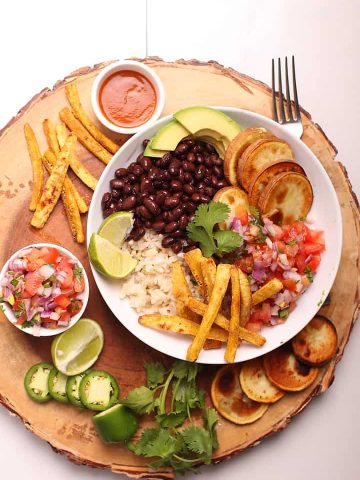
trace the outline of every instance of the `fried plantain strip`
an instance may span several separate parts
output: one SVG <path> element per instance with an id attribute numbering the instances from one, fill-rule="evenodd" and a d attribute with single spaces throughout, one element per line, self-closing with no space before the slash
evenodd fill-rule
<path id="1" fill-rule="evenodd" d="M 74 197 L 78 206 L 80 213 L 85 213 L 88 211 L 88 207 L 84 199 L 80 194 L 71 180 L 67 174 L 66 176 L 66 182 Z M 53 167 L 56 163 L 56 157 L 53 155 L 48 155 L 48 159 L 47 157 L 48 162 L 52 162 Z"/>
<path id="2" fill-rule="evenodd" d="M 231 282 L 231 314 L 229 328 L 229 335 L 226 349 L 225 353 L 224 358 L 227 362 L 232 363 L 234 362 L 237 349 L 239 345 L 239 338 L 240 316 L 240 286 L 239 275 L 237 267 L 233 266 L 231 268 L 231 274 L 230 278 Z"/>
<path id="3" fill-rule="evenodd" d="M 42 190 L 43 176 L 43 170 L 40 149 L 34 133 L 30 125 L 27 122 L 24 126 L 24 132 L 28 150 L 32 165 L 33 173 L 33 178 L 32 195 L 29 207 L 30 211 L 35 211 L 38 203 L 41 197 Z"/>
<path id="4" fill-rule="evenodd" d="M 36 210 L 31 221 L 31 225 L 36 228 L 42 228 L 45 224 L 59 199 L 69 163 L 69 155 L 76 142 L 76 135 L 70 134 L 63 148 L 60 153 L 55 165 L 45 185 L 45 187 L 37 206 Z"/>
<path id="5" fill-rule="evenodd" d="M 264 337 L 254 332 L 248 330 L 240 326 L 239 331 L 239 340 L 243 340 L 255 346 L 260 347 L 265 344 L 266 340 Z M 189 297 L 187 304 L 191 310 L 195 312 L 200 315 L 204 315 L 207 308 L 206 304 L 192 297 Z M 215 319 L 214 323 L 228 332 L 230 327 L 230 322 L 225 316 L 219 313 Z"/>
<path id="6" fill-rule="evenodd" d="M 252 305 L 256 305 L 265 301 L 265 300 L 278 293 L 283 289 L 283 285 L 281 281 L 277 278 L 273 278 L 268 282 L 252 294 Z"/>
<path id="7" fill-rule="evenodd" d="M 200 265 L 202 276 L 204 283 L 204 290 L 205 300 L 208 302 L 212 292 L 215 281 L 216 273 L 216 265 L 214 261 L 211 257 L 207 258 L 203 257 L 200 262 Z"/>
<path id="8" fill-rule="evenodd" d="M 176 333 L 193 336 L 197 335 L 200 328 L 200 325 L 188 319 L 177 316 L 155 314 L 141 315 L 138 320 L 141 325 L 164 331 L 170 331 Z M 227 340 L 227 332 L 217 327 L 210 328 L 208 335 L 208 339 L 223 342 Z"/>
<path id="9" fill-rule="evenodd" d="M 239 278 L 240 282 L 241 302 L 240 306 L 241 310 L 240 315 L 240 326 L 245 326 L 248 321 L 250 317 L 250 313 L 252 304 L 251 290 L 249 281 L 246 274 L 239 268 Z"/>
<path id="10" fill-rule="evenodd" d="M 171 264 L 172 278 L 172 289 L 176 304 L 176 312 L 179 316 L 199 323 L 200 319 L 198 315 L 190 310 L 186 304 L 188 297 L 192 295 L 189 287 L 183 270 L 179 261 L 177 261 Z"/>
<path id="11" fill-rule="evenodd" d="M 95 140 L 81 123 L 79 120 L 77 120 L 72 112 L 69 108 L 65 107 L 59 113 L 61 120 L 66 124 L 70 131 L 74 132 L 77 136 L 80 142 L 92 153 L 99 159 L 107 164 L 111 161 L 112 155 L 99 143 Z"/>
<path id="12" fill-rule="evenodd" d="M 114 155 L 120 147 L 112 140 L 100 131 L 97 127 L 89 118 L 84 110 L 79 97 L 76 81 L 74 81 L 66 85 L 65 89 L 67 98 L 71 106 L 74 115 L 95 139 L 98 142 L 110 152 Z"/>
<path id="13" fill-rule="evenodd" d="M 207 350 L 221 348 L 223 344 L 220 340 L 207 339 L 204 344 L 204 350 Z"/>
<path id="14" fill-rule="evenodd" d="M 65 177 L 61 193 L 61 198 L 63 202 L 68 221 L 72 235 L 74 239 L 77 243 L 84 243 L 84 234 L 79 210 L 75 197 L 74 199 L 73 191 L 71 185 L 71 181 L 66 177 Z M 49 150 L 45 152 L 43 159 L 44 164 L 49 173 L 51 173 L 56 163 L 56 158 L 52 151 Z"/>
<path id="15" fill-rule="evenodd" d="M 227 264 L 220 264 L 217 268 L 214 286 L 209 302 L 198 331 L 192 343 L 189 347 L 187 353 L 187 361 L 195 361 L 198 357 L 208 336 L 209 332 L 221 306 L 230 278 L 230 272 L 231 266 Z"/>
<path id="16" fill-rule="evenodd" d="M 60 148 L 62 148 L 61 144 L 59 149 L 59 145 L 54 124 L 48 119 L 43 120 L 43 128 L 47 141 L 49 147 L 52 152 L 57 156 L 58 156 L 60 152 Z"/>
<path id="17" fill-rule="evenodd" d="M 97 184 L 97 180 L 81 162 L 77 156 L 74 150 L 70 158 L 69 162 L 71 168 L 77 177 L 86 185 L 93 190 L 95 190 Z M 56 125 L 56 131 L 57 139 L 61 148 L 64 145 L 67 135 L 66 125 L 62 122 Z"/>
<path id="18" fill-rule="evenodd" d="M 201 250 L 197 248 L 185 253 L 184 258 L 192 274 L 198 285 L 201 295 L 205 297 L 205 292 L 204 281 L 201 268 L 201 261 L 203 257 Z"/>

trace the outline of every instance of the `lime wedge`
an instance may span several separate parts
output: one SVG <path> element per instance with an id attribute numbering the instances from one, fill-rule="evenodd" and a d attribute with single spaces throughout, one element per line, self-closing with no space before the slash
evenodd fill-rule
<path id="1" fill-rule="evenodd" d="M 53 362 L 57 369 L 64 374 L 70 376 L 77 375 L 83 372 L 89 368 L 94 364 L 102 350 L 104 341 L 103 332 L 99 324 L 93 320 L 84 318 L 80 320 L 72 327 L 56 337 L 52 342 L 51 351 Z"/>
<path id="2" fill-rule="evenodd" d="M 125 238 L 130 230 L 132 229 L 133 223 L 133 212 L 117 212 L 112 214 L 104 220 L 98 231 L 98 234 L 112 243 L 116 246 L 120 248 L 123 243 Z"/>
<path id="3" fill-rule="evenodd" d="M 111 243 L 110 241 L 97 234 L 93 233 L 90 240 L 88 252 L 92 264 L 99 272 L 108 277 L 116 279 L 124 278 L 134 270 L 137 264 L 137 260 L 133 259 L 129 253 L 122 251 Z"/>
<path id="4" fill-rule="evenodd" d="M 104 411 L 93 416 L 93 421 L 100 435 L 105 442 L 113 443 L 122 442 L 126 442 L 134 435 L 138 428 L 138 422 L 136 417 L 130 409 L 123 405 L 117 404 L 112 407 Z"/>

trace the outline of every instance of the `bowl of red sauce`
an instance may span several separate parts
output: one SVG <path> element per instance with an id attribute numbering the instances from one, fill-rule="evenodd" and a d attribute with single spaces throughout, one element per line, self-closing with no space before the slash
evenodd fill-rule
<path id="1" fill-rule="evenodd" d="M 104 68 L 97 76 L 92 87 L 91 99 L 94 112 L 99 121 L 107 128 L 115 132 L 125 134 L 133 134 L 155 122 L 161 115 L 165 100 L 164 88 L 160 79 L 153 69 L 139 62 L 129 60 L 116 62 Z"/>

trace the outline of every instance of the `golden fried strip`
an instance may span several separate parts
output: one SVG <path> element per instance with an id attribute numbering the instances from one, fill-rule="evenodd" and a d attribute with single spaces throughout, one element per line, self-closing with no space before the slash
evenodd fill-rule
<path id="1" fill-rule="evenodd" d="M 179 261 L 177 261 L 171 264 L 172 278 L 172 288 L 175 299 L 176 305 L 176 312 L 179 316 L 199 323 L 200 319 L 198 315 L 190 310 L 186 305 L 187 299 L 191 294 L 191 292 L 186 280 L 184 272 Z"/>
<path id="2" fill-rule="evenodd" d="M 186 262 L 189 267 L 191 272 L 197 283 L 202 296 L 205 296 L 205 292 L 204 281 L 201 268 L 201 261 L 203 257 L 201 250 L 197 248 L 185 253 L 184 258 Z"/>
<path id="3" fill-rule="evenodd" d="M 60 152 L 59 144 L 57 139 L 55 127 L 53 123 L 48 119 L 43 120 L 43 129 L 47 140 L 48 146 L 49 146 L 51 151 L 57 156 L 58 156 Z M 63 145 L 60 145 L 61 149 Z"/>
<path id="4" fill-rule="evenodd" d="M 107 164 L 111 161 L 112 155 L 99 143 L 95 140 L 81 123 L 80 121 L 76 119 L 72 112 L 69 108 L 65 107 L 59 113 L 61 120 L 66 124 L 69 129 L 76 134 L 80 142 L 92 153 L 99 159 Z"/>
<path id="5" fill-rule="evenodd" d="M 45 224 L 59 199 L 69 163 L 69 155 L 76 142 L 76 135 L 70 134 L 63 148 L 60 153 L 55 165 L 47 181 L 43 192 L 35 212 L 31 221 L 31 225 L 36 228 L 42 228 Z"/>
<path id="6" fill-rule="evenodd" d="M 240 326 L 245 326 L 248 321 L 250 317 L 250 313 L 252 304 L 251 290 L 249 281 L 246 274 L 239 268 L 239 277 L 240 283 L 241 301 L 240 308 L 241 306 L 240 319 Z"/>
<path id="7" fill-rule="evenodd" d="M 240 326 L 239 331 L 239 341 L 242 340 L 246 341 L 251 344 L 259 347 L 265 344 L 266 338 L 254 332 L 248 330 Z M 189 297 L 187 304 L 191 310 L 195 312 L 200 315 L 204 315 L 207 308 L 206 304 L 192 297 Z M 227 331 L 229 331 L 230 327 L 230 322 L 225 316 L 220 313 L 219 312 L 214 321 L 215 324 Z"/>
<path id="8" fill-rule="evenodd" d="M 224 357 L 225 360 L 230 363 L 233 363 L 235 359 L 236 351 L 239 345 L 239 338 L 240 316 L 240 286 L 239 275 L 237 267 L 233 266 L 231 268 L 231 274 L 230 278 L 231 282 L 231 314 L 229 328 L 229 335 L 226 349 Z"/>
<path id="9" fill-rule="evenodd" d="M 72 235 L 74 239 L 77 243 L 83 243 L 85 238 L 81 221 L 79 209 L 75 198 L 74 197 L 70 179 L 65 177 L 61 193 L 61 198 L 63 202 L 68 221 Z M 49 173 L 51 173 L 56 163 L 56 158 L 52 151 L 49 150 L 44 153 L 43 161 Z"/>
<path id="10" fill-rule="evenodd" d="M 78 206 L 80 213 L 85 213 L 88 211 L 88 207 L 84 199 L 80 194 L 71 180 L 67 174 L 66 176 L 66 182 L 74 197 Z M 47 157 L 48 162 L 52 162 L 52 166 L 55 166 L 57 160 L 55 156 L 53 155 L 48 155 L 48 159 Z M 70 162 L 70 157 L 69 160 Z"/>
<path id="11" fill-rule="evenodd" d="M 230 279 L 230 274 L 231 266 L 227 264 L 220 264 L 217 268 L 214 286 L 209 302 L 198 331 L 192 343 L 189 347 L 187 353 L 187 361 L 195 361 L 198 357 L 203 347 L 213 323 L 218 313 Z"/>
<path id="12" fill-rule="evenodd" d="M 265 300 L 278 293 L 283 289 L 283 285 L 281 281 L 277 278 L 273 278 L 259 289 L 255 292 L 252 295 L 252 305 L 255 305 L 264 302 Z"/>
<path id="13" fill-rule="evenodd" d="M 176 333 L 194 336 L 199 332 L 200 325 L 187 319 L 177 316 L 172 316 L 156 314 L 141 315 L 138 320 L 141 325 L 164 331 L 170 331 Z M 226 341 L 227 337 L 227 332 L 217 327 L 212 327 L 207 335 L 208 339 L 215 340 L 222 342 Z"/>
<path id="14" fill-rule="evenodd" d="M 223 343 L 220 341 L 219 340 L 207 339 L 204 344 L 203 350 L 217 349 L 222 347 Z"/>
<path id="15" fill-rule="evenodd" d="M 93 190 L 95 190 L 97 184 L 97 180 L 81 162 L 78 158 L 74 150 L 69 160 L 70 166 L 73 171 L 83 183 Z M 66 125 L 62 122 L 56 125 L 56 131 L 57 139 L 61 148 L 64 145 L 67 135 Z"/>
<path id="16" fill-rule="evenodd" d="M 29 209 L 34 212 L 41 197 L 42 186 L 43 180 L 43 170 L 40 149 L 34 133 L 30 125 L 27 122 L 24 126 L 24 132 L 28 150 L 30 158 L 32 163 L 33 175 L 33 181 L 31 203 L 30 201 Z"/>
<path id="17" fill-rule="evenodd" d="M 216 274 L 216 265 L 214 261 L 211 257 L 209 258 L 203 257 L 200 262 L 200 265 L 202 276 L 204 283 L 204 290 L 205 300 L 208 302 L 212 292 L 215 280 Z"/>
<path id="18" fill-rule="evenodd" d="M 67 98 L 72 108 L 73 113 L 75 117 L 76 117 L 95 139 L 98 142 L 110 152 L 114 155 L 120 147 L 108 137 L 100 131 L 97 127 L 89 118 L 84 110 L 79 97 L 77 86 L 75 81 L 66 85 L 65 89 Z"/>

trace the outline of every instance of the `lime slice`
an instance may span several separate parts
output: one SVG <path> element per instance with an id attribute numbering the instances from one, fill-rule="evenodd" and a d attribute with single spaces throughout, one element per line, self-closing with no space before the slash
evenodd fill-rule
<path id="1" fill-rule="evenodd" d="M 100 435 L 105 442 L 115 443 L 118 442 L 126 442 L 134 435 L 138 428 L 138 422 L 136 417 L 130 409 L 123 405 L 117 404 L 112 407 L 100 413 L 93 416 L 93 421 Z"/>
<path id="2" fill-rule="evenodd" d="M 78 375 L 88 369 L 94 364 L 102 350 L 104 338 L 102 329 L 98 323 L 93 320 L 84 318 L 80 320 L 72 327 L 56 337 L 52 342 L 51 351 L 53 362 L 57 369 L 64 374 L 68 376 Z"/>
<path id="3" fill-rule="evenodd" d="M 137 264 L 137 260 L 133 259 L 129 253 L 122 251 L 115 246 L 111 242 L 97 234 L 93 233 L 91 237 L 88 251 L 92 264 L 99 272 L 108 277 L 116 279 L 124 278 L 134 270 Z"/>
<path id="4" fill-rule="evenodd" d="M 120 248 L 123 243 L 125 238 L 130 230 L 132 229 L 133 223 L 133 212 L 117 212 L 112 214 L 104 220 L 98 231 L 98 234 L 112 243 L 116 246 Z"/>

